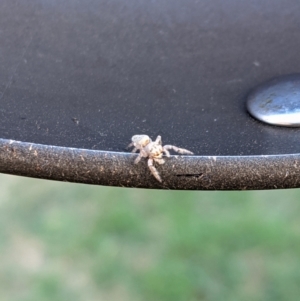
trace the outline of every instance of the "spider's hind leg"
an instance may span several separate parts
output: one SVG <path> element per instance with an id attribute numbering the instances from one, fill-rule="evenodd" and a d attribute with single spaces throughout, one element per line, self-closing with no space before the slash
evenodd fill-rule
<path id="1" fill-rule="evenodd" d="M 130 151 L 133 153 L 137 152 L 139 149 L 135 146 L 133 142 L 129 144 L 126 149 L 130 149 L 132 147 L 134 148 Z"/>
<path id="2" fill-rule="evenodd" d="M 143 150 L 145 149 L 136 149 L 140 151 L 140 152 L 134 162 L 134 164 L 135 164 L 139 163 L 142 157 L 148 157 L 147 153 Z"/>
<path id="3" fill-rule="evenodd" d="M 140 152 L 139 154 L 134 161 L 134 164 L 138 164 L 143 156 L 142 155 Z"/>
<path id="4" fill-rule="evenodd" d="M 137 152 L 138 150 L 139 149 L 135 147 L 130 151 L 133 153 Z"/>

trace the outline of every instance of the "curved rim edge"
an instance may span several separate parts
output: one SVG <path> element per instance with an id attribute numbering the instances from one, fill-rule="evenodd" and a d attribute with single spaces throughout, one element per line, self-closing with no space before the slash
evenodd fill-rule
<path id="1" fill-rule="evenodd" d="M 248 190 L 269 189 L 300 188 L 300 154 L 249 156 L 172 156 L 166 160 L 166 164 L 156 166 L 164 182 L 160 183 L 151 175 L 145 160 L 136 165 L 133 162 L 137 154 L 82 149 L 38 144 L 4 139 L 0 139 L 0 172 L 15 175 L 54 180 L 99 185 L 126 187 L 164 189 L 191 190 Z"/>

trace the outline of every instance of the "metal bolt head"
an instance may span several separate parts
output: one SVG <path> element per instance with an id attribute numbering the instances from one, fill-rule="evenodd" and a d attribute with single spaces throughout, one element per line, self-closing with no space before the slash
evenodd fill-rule
<path id="1" fill-rule="evenodd" d="M 300 127 L 300 74 L 292 74 L 290 75 L 286 75 L 269 81 L 256 88 L 248 97 L 247 102 L 247 109 L 252 116 L 263 122 L 273 125 L 291 127 Z"/>

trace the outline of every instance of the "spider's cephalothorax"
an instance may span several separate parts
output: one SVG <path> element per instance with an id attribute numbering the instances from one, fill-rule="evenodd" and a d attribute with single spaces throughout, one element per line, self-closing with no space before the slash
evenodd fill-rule
<path id="1" fill-rule="evenodd" d="M 136 152 L 139 151 L 139 156 L 135 159 L 134 164 L 138 164 L 142 157 L 148 158 L 148 166 L 151 172 L 156 179 L 160 182 L 162 182 L 161 178 L 157 170 L 154 165 L 154 162 L 157 162 L 159 164 L 164 164 L 166 160 L 162 159 L 163 154 L 164 152 L 167 157 L 171 157 L 170 156 L 169 150 L 173 150 L 181 154 L 193 154 L 192 152 L 172 145 L 168 145 L 162 146 L 161 136 L 157 136 L 156 140 L 152 141 L 150 137 L 146 135 L 134 135 L 132 138 L 132 143 L 130 143 L 128 147 L 134 147 L 132 152 Z"/>

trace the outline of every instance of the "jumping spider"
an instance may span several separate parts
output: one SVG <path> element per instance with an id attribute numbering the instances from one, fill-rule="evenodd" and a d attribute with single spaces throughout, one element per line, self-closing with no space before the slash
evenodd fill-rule
<path id="1" fill-rule="evenodd" d="M 152 141 L 150 137 L 146 135 L 134 135 L 131 142 L 128 147 L 134 147 L 132 152 L 136 152 L 139 151 L 139 154 L 133 163 L 138 164 L 142 157 L 148 158 L 148 166 L 151 172 L 156 179 L 160 182 L 163 182 L 157 170 L 154 165 L 154 162 L 157 162 L 159 164 L 164 164 L 165 160 L 162 158 L 164 152 L 167 157 L 170 157 L 170 153 L 169 150 L 172 150 L 181 154 L 193 154 L 191 151 L 171 145 L 162 146 L 161 136 L 157 136 L 156 140 Z"/>

